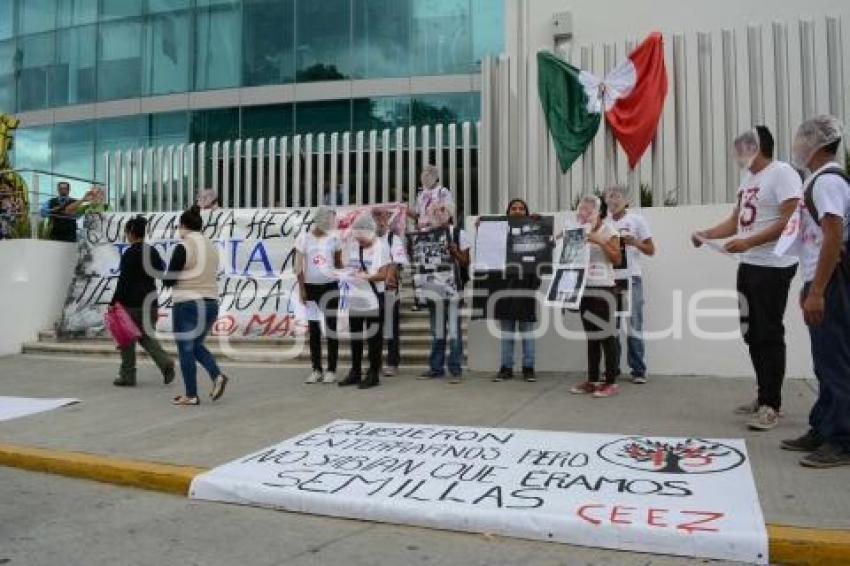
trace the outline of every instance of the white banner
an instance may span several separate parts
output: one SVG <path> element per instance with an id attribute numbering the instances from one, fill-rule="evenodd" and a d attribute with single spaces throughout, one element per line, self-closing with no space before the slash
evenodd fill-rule
<path id="1" fill-rule="evenodd" d="M 291 511 L 493 534 L 587 546 L 768 564 L 767 534 L 743 440 L 682 439 L 449 426 L 337 421 L 214 469 L 193 479 L 190 492 L 192 498 L 277 508 Z"/>
<path id="2" fill-rule="evenodd" d="M 78 399 L 69 398 L 53 399 L 46 399 L 15 397 L 0 396 L 0 421 L 4 421 L 22 417 L 52 410 L 68 405 L 79 403 Z"/>

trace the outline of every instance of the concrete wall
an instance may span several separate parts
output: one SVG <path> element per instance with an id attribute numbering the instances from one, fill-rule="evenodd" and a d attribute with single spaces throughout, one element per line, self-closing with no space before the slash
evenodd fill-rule
<path id="1" fill-rule="evenodd" d="M 72 276 L 76 259 L 76 245 L 65 243 L 30 240 L 2 240 L 0 244 L 0 318 L 0 355 L 20 353 L 22 344 L 35 340 L 40 330 L 51 328 L 60 314 Z"/>
<path id="2" fill-rule="evenodd" d="M 650 224 L 658 251 L 654 258 L 644 258 L 645 328 L 646 332 L 666 334 L 663 338 L 646 342 L 649 374 L 738 376 L 752 375 L 752 368 L 738 328 L 736 299 L 734 294 L 737 260 L 713 251 L 693 248 L 688 235 L 696 229 L 712 225 L 731 212 L 728 205 L 641 209 Z M 576 313 L 561 314 L 556 309 L 544 308 L 539 320 L 549 320 L 545 333 L 538 338 L 536 368 L 541 371 L 584 371 L 586 367 L 585 341 L 578 336 L 568 339 L 561 337 L 555 329 L 556 324 L 580 332 L 580 321 Z M 800 286 L 799 273 L 793 283 L 785 318 L 788 349 L 788 375 L 794 377 L 812 377 L 808 335 L 796 300 Z M 498 339 L 488 330 L 486 321 L 473 321 L 468 334 L 468 356 L 470 369 L 496 371 L 500 360 Z M 699 332 L 726 333 L 726 339 L 717 341 L 701 338 Z M 519 366 L 521 351 L 516 343 L 515 365 Z M 698 311 L 714 308 L 714 315 Z M 542 288 L 544 293 L 549 281 L 544 281 Z"/>

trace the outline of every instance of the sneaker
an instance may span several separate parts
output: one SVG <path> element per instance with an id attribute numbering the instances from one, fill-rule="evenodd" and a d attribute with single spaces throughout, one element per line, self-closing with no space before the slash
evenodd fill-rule
<path id="1" fill-rule="evenodd" d="M 383 375 L 386 377 L 393 377 L 398 375 L 398 368 L 389 366 L 383 369 Z"/>
<path id="2" fill-rule="evenodd" d="M 850 465 L 850 451 L 834 444 L 824 443 L 815 451 L 802 458 L 799 463 L 804 467 L 817 468 L 829 468 Z"/>
<path id="3" fill-rule="evenodd" d="M 428 370 L 419 375 L 416 379 L 423 380 L 439 378 L 444 377 L 444 373 L 432 370 Z"/>
<path id="4" fill-rule="evenodd" d="M 571 388 L 570 391 L 573 394 L 591 394 L 595 393 L 599 384 L 592 382 L 587 381 L 576 385 Z"/>
<path id="5" fill-rule="evenodd" d="M 325 371 L 322 376 L 321 382 L 329 384 L 337 382 L 337 377 L 334 371 Z"/>
<path id="6" fill-rule="evenodd" d="M 525 366 L 522 370 L 523 378 L 526 382 L 536 382 L 537 380 L 535 375 L 534 368 L 525 368 Z"/>
<path id="7" fill-rule="evenodd" d="M 317 383 L 322 382 L 323 378 L 322 370 L 313 369 L 312 371 L 304 383 L 309 384 Z"/>
<path id="8" fill-rule="evenodd" d="M 509 380 L 513 378 L 513 372 L 512 368 L 501 367 L 497 374 L 493 377 L 492 382 L 500 382 L 505 380 Z"/>
<path id="9" fill-rule="evenodd" d="M 633 384 L 646 384 L 647 382 L 647 377 L 643 375 L 633 375 L 631 380 Z"/>
<path id="10" fill-rule="evenodd" d="M 781 448 L 789 451 L 808 452 L 813 452 L 819 449 L 823 444 L 823 438 L 811 428 L 803 435 L 794 439 L 786 439 L 781 442 Z"/>
<path id="11" fill-rule="evenodd" d="M 759 412 L 759 404 L 757 400 L 756 400 L 740 405 L 734 409 L 734 413 L 740 415 L 753 415 Z"/>
<path id="12" fill-rule="evenodd" d="M 218 376 L 214 382 L 213 388 L 210 394 L 211 399 L 215 401 L 219 400 L 223 395 L 225 391 L 229 378 L 223 374 Z"/>
<path id="13" fill-rule="evenodd" d="M 619 391 L 619 386 L 616 384 L 605 384 L 600 387 L 599 386 L 593 394 L 593 398 L 605 398 L 610 397 L 616 395 Z"/>
<path id="14" fill-rule="evenodd" d="M 761 406 L 755 416 L 750 420 L 747 426 L 753 430 L 766 431 L 775 428 L 779 422 L 779 418 L 777 412 L 772 407 L 766 406 Z"/>

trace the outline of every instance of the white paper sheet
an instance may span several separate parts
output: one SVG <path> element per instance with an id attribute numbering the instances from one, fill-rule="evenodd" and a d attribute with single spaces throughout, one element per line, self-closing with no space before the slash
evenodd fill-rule
<path id="1" fill-rule="evenodd" d="M 478 226 L 475 249 L 475 266 L 477 270 L 486 271 L 495 271 L 504 270 L 506 266 L 507 246 L 507 238 L 509 227 L 508 221 L 492 221 L 482 220 Z"/>

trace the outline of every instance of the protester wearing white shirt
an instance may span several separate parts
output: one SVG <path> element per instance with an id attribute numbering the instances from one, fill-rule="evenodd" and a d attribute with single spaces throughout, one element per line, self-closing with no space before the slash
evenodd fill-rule
<path id="1" fill-rule="evenodd" d="M 625 247 L 626 255 L 626 267 L 625 274 L 631 285 L 631 294 L 629 298 L 629 312 L 627 332 L 627 359 L 631 372 L 633 383 L 640 384 L 646 383 L 647 373 L 645 358 L 645 350 L 642 336 L 643 324 L 643 308 L 644 304 L 642 272 L 640 264 L 641 256 L 654 256 L 655 248 L 650 229 L 645 219 L 628 208 L 629 198 L 629 189 L 621 184 L 606 189 L 605 196 L 611 223 L 620 235 L 621 245 Z M 622 348 L 618 338 L 618 367 Z"/>
<path id="2" fill-rule="evenodd" d="M 414 210 L 409 213 L 414 220 L 417 229 L 423 230 L 433 226 L 434 222 L 431 211 L 437 204 L 447 204 L 454 205 L 454 198 L 452 192 L 449 188 L 440 185 L 440 171 L 435 165 L 428 165 L 423 168 L 420 178 L 422 185 L 418 193 Z"/>
<path id="3" fill-rule="evenodd" d="M 835 160 L 843 135 L 843 125 L 833 116 L 818 116 L 804 122 L 798 129 L 793 146 L 795 165 L 811 173 L 806 181 L 802 207 L 801 252 L 804 286 L 800 301 L 804 319 L 809 328 L 814 369 L 819 384 L 818 396 L 809 416 L 809 429 L 802 437 L 783 441 L 782 448 L 810 453 L 799 462 L 806 467 L 823 468 L 850 465 L 850 260 L 847 256 L 847 228 L 850 221 L 850 185 L 842 167 Z"/>
<path id="4" fill-rule="evenodd" d="M 328 333 L 327 337 L 328 359 L 327 371 L 323 373 L 321 355 L 321 325 L 319 321 L 308 321 L 309 343 L 312 367 L 311 373 L 305 382 L 310 383 L 324 382 L 329 384 L 335 382 L 338 356 L 338 342 L 336 334 L 336 326 L 339 292 L 338 284 L 334 274 L 334 269 L 342 267 L 341 256 L 341 243 L 337 235 L 333 232 L 335 225 L 335 213 L 331 208 L 320 207 L 315 214 L 312 229 L 299 235 L 295 243 L 296 256 L 295 265 L 301 300 L 305 303 L 309 301 L 315 302 L 324 317 Z"/>
<path id="5" fill-rule="evenodd" d="M 358 385 L 360 389 L 367 389 L 379 385 L 383 340 L 384 300 L 385 284 L 390 263 L 390 253 L 387 244 L 377 236 L 377 226 L 371 214 L 363 214 L 355 220 L 352 226 L 352 241 L 346 246 L 343 259 L 345 267 L 354 273 L 355 280 L 349 298 L 349 321 L 352 367 L 346 379 L 340 382 L 340 386 Z M 365 379 L 362 376 L 362 357 L 364 340 L 368 341 L 368 356 L 369 366 Z"/>
<path id="6" fill-rule="evenodd" d="M 778 425 L 782 403 L 781 393 L 786 367 L 785 329 L 783 321 L 791 281 L 796 273 L 797 259 L 775 255 L 773 250 L 789 219 L 796 210 L 801 194 L 801 181 L 797 172 L 788 164 L 773 160 L 774 141 L 769 129 L 758 125 L 754 130 L 740 135 L 734 142 L 737 161 L 745 173 L 738 191 L 738 201 L 731 215 L 723 222 L 707 230 L 695 233 L 691 238 L 697 248 L 707 239 L 736 237 L 725 244 L 725 251 L 741 255 L 736 284 L 741 305 L 741 323 L 744 340 L 748 346 L 757 381 L 757 400 L 738 406 L 735 413 L 752 415 L 748 425 L 752 430 L 768 430 Z"/>
<path id="7" fill-rule="evenodd" d="M 373 207 L 372 214 L 377 226 L 379 238 L 385 242 L 390 253 L 390 263 L 387 274 L 385 296 L 386 303 L 385 307 L 384 336 L 387 346 L 387 358 L 383 372 L 383 376 L 394 376 L 398 374 L 398 367 L 400 363 L 400 272 L 402 267 L 409 264 L 404 236 L 394 233 L 391 229 L 392 211 L 385 208 Z"/>

